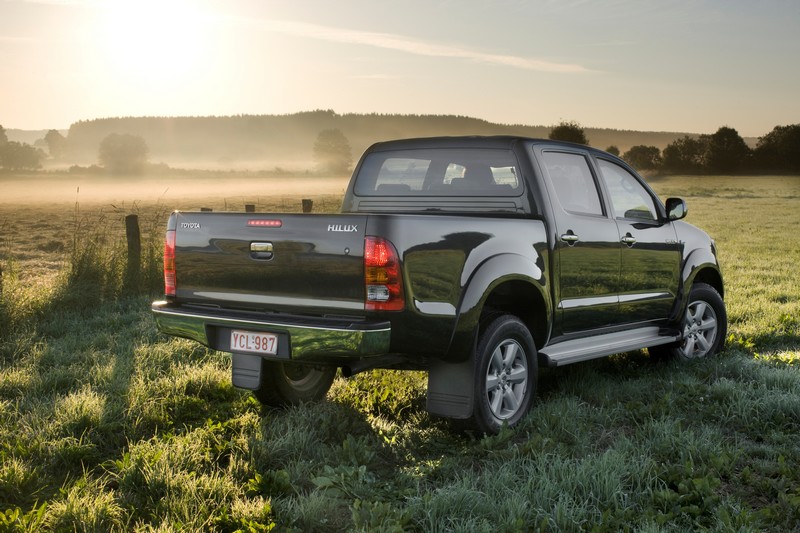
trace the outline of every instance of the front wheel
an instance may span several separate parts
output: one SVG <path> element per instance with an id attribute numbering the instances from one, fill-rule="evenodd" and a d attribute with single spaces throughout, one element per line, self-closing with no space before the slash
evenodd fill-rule
<path id="1" fill-rule="evenodd" d="M 710 285 L 703 283 L 696 283 L 691 290 L 687 307 L 681 324 L 682 338 L 679 342 L 661 347 L 650 348 L 648 352 L 658 358 L 673 357 L 685 360 L 702 358 L 714 355 L 722 349 L 727 332 L 727 315 L 724 301 L 718 292 Z"/>
<path id="2" fill-rule="evenodd" d="M 303 364 L 262 361 L 262 380 L 260 388 L 252 392 L 260 402 L 266 405 L 278 407 L 318 401 L 324 398 L 331 386 L 337 371 L 336 367 L 321 367 Z"/>
<path id="3" fill-rule="evenodd" d="M 536 392 L 538 369 L 535 345 L 528 329 L 516 316 L 504 315 L 493 320 L 485 329 L 479 338 L 475 356 L 475 390 L 473 421 L 479 430 L 486 433 L 497 433 L 505 422 L 513 427 L 529 412 Z"/>

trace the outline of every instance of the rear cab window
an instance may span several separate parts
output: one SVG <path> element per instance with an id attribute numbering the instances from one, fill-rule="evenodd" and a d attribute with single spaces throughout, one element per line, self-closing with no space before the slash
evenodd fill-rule
<path id="1" fill-rule="evenodd" d="M 436 148 L 432 149 L 415 149 L 373 152 L 367 155 L 359 170 L 354 192 L 359 196 L 402 197 L 424 197 L 437 196 L 460 197 L 514 197 L 523 194 L 522 179 L 515 155 L 511 150 L 495 149 Z"/>

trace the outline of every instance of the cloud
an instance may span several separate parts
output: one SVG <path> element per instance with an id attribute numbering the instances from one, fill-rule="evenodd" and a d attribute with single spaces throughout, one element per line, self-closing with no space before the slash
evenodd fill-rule
<path id="1" fill-rule="evenodd" d="M 20 3 L 27 4 L 38 4 L 48 6 L 80 7 L 102 7 L 102 2 L 99 0 L 21 0 Z"/>
<path id="2" fill-rule="evenodd" d="M 612 40 L 614 41 L 596 42 L 587 44 L 586 46 L 591 47 L 603 48 L 608 47 L 629 47 L 637 45 L 635 41 L 627 40 Z"/>
<path id="3" fill-rule="evenodd" d="M 463 47 L 430 42 L 395 34 L 351 30 L 301 22 L 275 20 L 254 22 L 261 28 L 269 31 L 331 42 L 362 45 L 404 52 L 421 56 L 464 59 L 481 63 L 505 66 L 525 70 L 558 73 L 584 73 L 592 71 L 580 64 L 562 63 L 511 55 L 496 54 L 478 51 Z M 255 23 L 251 20 L 240 19 L 244 22 Z"/>
<path id="4" fill-rule="evenodd" d="M 5 43 L 24 43 L 22 44 L 28 43 L 35 42 L 35 39 L 28 37 L 24 37 L 8 36 L 0 35 L 0 42 Z"/>
<path id="5" fill-rule="evenodd" d="M 352 76 L 353 79 L 374 80 L 389 81 L 402 79 L 398 76 L 385 74 L 361 74 Z"/>

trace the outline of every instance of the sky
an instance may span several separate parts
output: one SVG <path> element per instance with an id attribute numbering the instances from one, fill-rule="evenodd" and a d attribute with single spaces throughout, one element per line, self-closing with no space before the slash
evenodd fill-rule
<path id="1" fill-rule="evenodd" d="M 504 124 L 551 125 L 573 120 L 584 126 L 634 130 L 712 133 L 722 126 L 735 127 L 742 136 L 761 137 L 777 125 L 800 123 L 800 0 L 466 0 L 385 2 L 380 0 L 0 0 L 0 124 L 7 129 L 64 129 L 76 121 L 119 116 L 182 116 L 284 114 L 328 108 L 338 113 L 384 113 L 464 115 Z"/>

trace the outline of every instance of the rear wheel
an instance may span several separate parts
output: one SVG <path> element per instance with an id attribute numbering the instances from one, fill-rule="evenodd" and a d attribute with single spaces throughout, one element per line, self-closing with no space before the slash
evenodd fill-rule
<path id="1" fill-rule="evenodd" d="M 336 367 L 313 366 L 304 364 L 262 361 L 262 386 L 253 392 L 257 399 L 263 404 L 277 407 L 318 401 L 324 398 L 331 386 L 336 374 Z"/>
<path id="2" fill-rule="evenodd" d="M 529 411 L 535 397 L 538 370 L 535 345 L 528 329 L 516 316 L 504 315 L 493 320 L 485 329 L 479 339 L 476 351 L 475 391 L 473 421 L 479 430 L 486 433 L 497 433 L 504 423 L 514 427 Z"/>
<path id="3" fill-rule="evenodd" d="M 702 358 L 714 355 L 722 349 L 727 332 L 727 316 L 724 302 L 718 292 L 711 286 L 704 283 L 696 283 L 690 292 L 689 303 L 685 312 L 681 326 L 682 338 L 679 342 L 668 345 L 650 348 L 649 353 L 657 358 L 677 358 L 686 360 Z"/>

